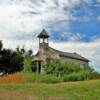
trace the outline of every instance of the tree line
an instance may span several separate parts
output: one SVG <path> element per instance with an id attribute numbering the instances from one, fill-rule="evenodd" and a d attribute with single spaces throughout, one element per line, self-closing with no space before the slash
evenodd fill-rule
<path id="1" fill-rule="evenodd" d="M 17 47 L 16 50 L 7 49 L 3 48 L 3 44 L 1 40 L 0 42 L 0 72 L 2 72 L 4 74 L 8 74 L 16 72 L 21 71 L 24 69 L 24 57 L 25 59 L 26 52 L 24 48 L 25 47 L 21 48 Z M 32 50 L 29 50 L 27 53 L 28 55 L 32 55 Z"/>

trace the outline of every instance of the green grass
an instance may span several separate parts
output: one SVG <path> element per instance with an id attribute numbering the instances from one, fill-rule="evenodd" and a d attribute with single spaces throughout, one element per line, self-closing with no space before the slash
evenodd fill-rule
<path id="1" fill-rule="evenodd" d="M 0 84 L 0 100 L 100 100 L 100 80 L 93 80 L 91 81 L 75 82 L 62 83 L 54 84 L 38 83 L 31 83 L 15 84 Z"/>
<path id="2" fill-rule="evenodd" d="M 57 77 L 53 75 L 48 75 L 41 73 L 42 74 L 34 73 L 30 71 L 31 72 L 21 72 L 21 75 L 26 82 L 28 83 L 32 82 L 39 83 L 58 83 L 63 82 L 63 78 L 61 77 Z"/>
<path id="3" fill-rule="evenodd" d="M 100 79 L 100 74 L 96 72 L 86 71 L 74 72 L 70 74 L 67 75 L 67 74 L 62 77 L 58 77 L 53 75 L 43 73 L 39 74 L 38 73 L 34 73 L 31 71 L 26 71 L 28 72 L 24 71 L 26 72 L 22 71 L 21 74 L 21 75 L 26 82 L 31 83 L 29 82 L 43 83 L 59 83 L 63 82 L 78 81 L 87 80 Z"/>

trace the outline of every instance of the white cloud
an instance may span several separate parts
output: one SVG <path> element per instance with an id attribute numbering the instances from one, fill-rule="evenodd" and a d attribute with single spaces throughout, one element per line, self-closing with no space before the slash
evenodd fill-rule
<path id="1" fill-rule="evenodd" d="M 100 0 L 96 0 L 98 4 L 99 2 L 100 4 Z"/>
<path id="2" fill-rule="evenodd" d="M 57 22 L 64 21 L 66 21 L 67 25 L 66 28 L 70 27 L 69 26 L 69 21 L 71 20 L 75 20 L 78 18 L 73 17 L 71 12 L 69 11 L 72 9 L 82 3 L 91 4 L 93 0 L 0 0 L 0 39 L 3 40 L 4 44 L 4 47 L 9 48 L 16 48 L 17 45 L 26 45 L 26 49 L 29 48 L 33 47 L 35 53 L 37 51 L 38 45 L 38 41 L 39 40 L 35 39 L 37 34 L 42 30 L 43 26 L 41 20 L 41 13 L 42 15 L 42 16 L 44 27 L 52 25 Z M 85 43 L 75 42 L 71 42 L 72 40 L 79 40 L 81 37 L 81 33 L 77 33 L 73 38 L 70 32 L 67 36 L 71 37 L 70 39 L 71 41 L 62 43 L 51 43 L 52 47 L 54 47 L 61 50 L 72 52 L 77 52 L 88 58 L 92 61 L 91 64 L 97 66 L 99 66 L 100 52 L 99 54 L 100 48 L 100 40 L 92 41 L 94 42 Z M 29 36 L 33 36 L 33 39 L 35 40 L 29 39 L 24 39 L 24 35 L 28 37 Z M 22 37 L 23 39 L 19 40 L 18 37 Z M 99 67 L 96 68 L 100 69 Z M 99 3 L 99 0 L 98 1 Z"/>
<path id="3" fill-rule="evenodd" d="M 84 39 L 85 35 L 81 33 L 73 33 L 67 32 L 63 32 L 62 36 L 64 36 L 62 37 L 66 36 L 66 41 L 68 38 L 68 41 L 80 41 L 83 37 Z"/>
<path id="4" fill-rule="evenodd" d="M 98 20 L 100 21 L 100 16 L 98 16 L 97 19 Z"/>
<path id="5" fill-rule="evenodd" d="M 41 23 L 41 15 L 42 13 L 42 18 L 44 21 L 43 20 L 44 27 L 49 26 L 53 23 L 64 20 L 68 23 L 70 19 L 75 19 L 75 16 L 74 18 L 69 10 L 69 8 L 70 9 L 78 5 L 83 2 L 88 3 L 92 0 L 89 0 L 57 0 L 12 0 L 0 0 L 0 37 L 1 35 L 0 39 L 4 38 L 17 34 L 21 35 L 20 34 L 24 32 L 30 34 L 28 33 L 36 32 L 36 30 L 40 31 L 41 30 L 43 25 Z M 68 10 L 64 10 L 66 7 Z"/>

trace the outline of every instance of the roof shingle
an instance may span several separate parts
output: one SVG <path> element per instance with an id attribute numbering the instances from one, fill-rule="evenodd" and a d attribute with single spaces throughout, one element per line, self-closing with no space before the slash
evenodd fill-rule
<path id="1" fill-rule="evenodd" d="M 69 58 L 81 60 L 89 62 L 89 60 L 76 53 L 63 52 L 52 48 L 54 50 L 59 53 L 60 56 L 64 57 L 68 57 Z"/>

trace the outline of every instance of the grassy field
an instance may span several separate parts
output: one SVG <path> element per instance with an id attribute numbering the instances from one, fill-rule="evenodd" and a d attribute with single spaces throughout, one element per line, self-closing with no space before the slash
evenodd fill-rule
<path id="1" fill-rule="evenodd" d="M 0 83 L 0 100 L 100 100 L 100 80 L 91 80 L 91 81 L 75 82 L 62 83 L 54 84 L 35 83 Z"/>

